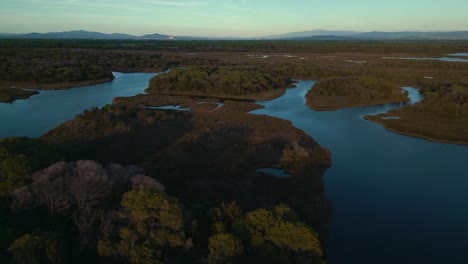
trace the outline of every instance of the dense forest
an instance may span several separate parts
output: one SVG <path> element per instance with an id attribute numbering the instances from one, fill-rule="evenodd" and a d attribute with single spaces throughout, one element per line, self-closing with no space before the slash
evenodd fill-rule
<path id="1" fill-rule="evenodd" d="M 72 51 L 32 50 L 6 49 L 0 49 L 0 58 L 2 61 L 0 68 L 0 80 L 9 81 L 29 82 L 40 83 L 67 83 L 103 79 L 112 79 L 111 73 L 105 70 L 100 66 L 86 58 L 81 54 Z"/>
<path id="2" fill-rule="evenodd" d="M 287 85 L 291 83 L 291 79 L 279 75 L 275 75 L 262 72 L 266 68 L 242 67 L 218 67 L 216 68 L 199 68 L 175 69 L 168 74 L 156 76 L 150 81 L 150 85 L 146 92 L 151 93 L 165 93 L 174 94 L 187 92 L 197 94 L 197 93 L 213 95 L 240 95 L 251 94 L 276 89 L 285 89 Z"/>
<path id="3" fill-rule="evenodd" d="M 400 87 L 376 78 L 363 76 L 359 76 L 355 77 L 332 78 L 323 80 L 314 85 L 312 89 L 306 94 L 307 104 L 312 108 L 318 110 L 334 110 L 342 108 L 358 106 L 382 104 L 387 103 L 398 102 L 407 100 L 407 96 L 400 91 Z"/>
<path id="4" fill-rule="evenodd" d="M 454 81 L 456 82 L 443 82 L 443 83 L 432 80 L 420 81 L 420 91 L 424 97 L 423 103 L 406 108 L 405 110 L 412 111 L 422 111 L 434 116 L 447 117 L 468 117 L 468 82 Z"/>
<path id="5" fill-rule="evenodd" d="M 351 52 L 381 53 L 385 54 L 394 53 L 408 53 L 435 54 L 461 52 L 468 50 L 468 42 L 456 41 L 406 41 L 297 41 L 263 40 L 242 41 L 214 40 L 169 41 L 151 40 L 140 41 L 136 40 L 67 40 L 33 39 L 29 40 L 23 39 L 4 39 L 0 41 L 0 48 L 9 48 L 13 47 L 28 48 L 55 48 L 78 49 L 126 50 L 178 51 L 197 52 L 298 52 L 314 52 L 318 53 Z"/>
<path id="6" fill-rule="evenodd" d="M 416 136 L 436 141 L 455 143 L 468 144 L 468 83 L 460 81 L 450 82 L 441 82 L 434 80 L 425 80 L 420 82 L 421 92 L 424 97 L 423 101 L 417 104 L 398 109 L 393 110 L 387 113 L 374 116 L 365 116 L 369 120 L 383 124 L 386 128 L 399 133 Z M 381 119 L 390 116 L 398 117 L 400 119 Z"/>
<path id="7" fill-rule="evenodd" d="M 160 54 L 132 51 L 108 51 L 86 50 L 56 49 L 30 49 L 9 48 L 5 49 L 0 49 L 0 58 L 3 62 L 0 66 L 0 80 L 9 81 L 30 82 L 39 84 L 48 83 L 70 83 L 93 80 L 106 79 L 112 78 L 110 71 L 121 71 L 125 72 L 140 71 L 161 71 L 180 64 L 195 65 L 204 62 L 204 60 L 193 59 L 189 61 L 182 61 L 176 57 L 164 57 Z"/>

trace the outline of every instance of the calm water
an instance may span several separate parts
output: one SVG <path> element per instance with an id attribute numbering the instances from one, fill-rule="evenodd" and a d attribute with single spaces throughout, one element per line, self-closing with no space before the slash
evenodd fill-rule
<path id="1" fill-rule="evenodd" d="M 101 84 L 58 91 L 42 91 L 38 94 L 28 99 L 15 101 L 11 104 L 7 103 L 0 103 L 0 121 L 2 125 L 0 128 L 0 138 L 14 136 L 22 136 L 37 137 L 43 134 L 49 130 L 72 118 L 86 109 L 93 107 L 101 107 L 112 102 L 112 98 L 123 96 L 132 96 L 140 93 L 144 93 L 144 89 L 148 87 L 149 80 L 157 74 L 151 73 L 135 73 L 129 74 L 114 72 L 115 79 L 111 82 Z"/>
<path id="2" fill-rule="evenodd" d="M 468 56 L 468 53 L 451 53 L 453 54 L 449 54 L 449 56 Z"/>
<path id="3" fill-rule="evenodd" d="M 388 59 L 407 60 L 431 60 L 438 61 L 457 62 L 468 62 L 468 59 L 459 58 L 453 57 L 444 57 L 438 58 L 420 57 L 383 57 L 383 59 Z M 458 55 L 449 55 L 452 56 L 465 56 L 459 54 L 467 54 L 465 53 L 453 53 Z"/>
<path id="4" fill-rule="evenodd" d="M 262 173 L 269 174 L 275 177 L 280 178 L 288 178 L 292 176 L 283 170 L 279 168 L 274 168 L 268 167 L 266 168 L 260 168 L 256 169 L 256 172 Z"/>
<path id="5" fill-rule="evenodd" d="M 167 110 L 187 111 L 191 111 L 191 109 L 187 108 L 183 108 L 179 105 L 169 105 L 165 106 L 149 106 L 144 108 L 148 109 L 152 109 Z"/>
<path id="6" fill-rule="evenodd" d="M 388 105 L 347 109 L 337 111 L 317 112 L 306 107 L 304 96 L 315 82 L 302 80 L 295 89 L 289 89 L 284 96 L 269 102 L 260 102 L 265 108 L 253 112 L 290 120 L 296 126 L 315 138 L 320 144 L 332 151 L 332 166 L 324 175 L 326 194 L 333 204 L 334 214 L 326 246 L 332 262 L 340 264 L 359 263 L 468 263 L 468 146 L 435 143 L 386 131 L 379 125 L 363 120 L 362 115 L 385 112 L 400 105 Z M 418 95 L 410 91 L 412 98 Z"/>

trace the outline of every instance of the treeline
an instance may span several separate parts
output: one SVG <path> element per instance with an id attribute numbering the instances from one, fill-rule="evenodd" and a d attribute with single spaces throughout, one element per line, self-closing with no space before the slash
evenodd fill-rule
<path id="1" fill-rule="evenodd" d="M 146 40 L 141 41 L 137 40 L 73 40 L 19 39 L 2 39 L 0 42 L 0 48 L 22 47 L 23 48 L 61 48 L 84 49 L 121 50 L 153 50 L 176 51 L 213 52 L 310 52 L 326 53 L 341 52 L 354 52 L 387 53 L 406 53 L 439 54 L 459 52 L 468 50 L 468 45 L 466 42 L 454 41 L 421 41 L 419 42 L 413 41 L 304 41 L 264 40 L 234 41 L 219 40 L 215 41 L 204 40 L 177 41 Z"/>
<path id="2" fill-rule="evenodd" d="M 421 102 L 401 108 L 392 110 L 387 113 L 373 116 L 366 116 L 366 118 L 377 123 L 381 123 L 388 129 L 404 134 L 415 136 L 434 141 L 468 145 L 468 83 L 465 81 L 459 81 L 445 82 L 433 79 L 430 79 L 419 82 L 420 91 L 424 97 Z M 395 116 L 400 119 L 381 119 L 390 116 Z"/>
<path id="3" fill-rule="evenodd" d="M 2 62 L 0 65 L 0 81 L 30 82 L 39 84 L 50 83 L 71 83 L 106 79 L 111 80 L 113 77 L 110 71 L 121 71 L 125 72 L 144 71 L 150 71 L 155 72 L 160 71 L 183 64 L 186 65 L 196 65 L 209 63 L 209 60 L 194 58 L 183 58 L 176 56 L 164 56 L 160 54 L 134 51 L 113 51 L 91 50 L 25 48 L 2 48 L 0 51 L 0 59 Z"/>
<path id="4" fill-rule="evenodd" d="M 318 82 L 313 88 L 310 93 L 310 96 L 315 95 L 333 97 L 354 97 L 366 100 L 373 100 L 386 99 L 394 97 L 404 97 L 396 86 L 377 78 L 365 76 L 360 76 L 358 77 L 330 78 Z"/>
<path id="5" fill-rule="evenodd" d="M 82 52 L 70 50 L 45 50 L 33 49 L 26 50 L 13 49 L 9 50 L 2 50 L 1 57 L 3 62 L 0 71 L 0 77 L 2 80 L 23 81 L 41 83 L 60 83 L 75 82 L 107 78 L 113 78 L 109 71 L 103 68 L 107 65 L 98 61 L 99 57 L 94 57 L 89 53 L 87 54 Z"/>
<path id="6" fill-rule="evenodd" d="M 277 89 L 285 89 L 291 80 L 282 76 L 265 73 L 262 69 L 245 67 L 218 67 L 214 68 L 196 67 L 182 69 L 175 69 L 168 74 L 156 76 L 150 82 L 150 86 L 146 91 L 150 93 L 167 93 L 190 92 L 208 94 L 242 95 Z"/>
<path id="7" fill-rule="evenodd" d="M 86 81 L 92 80 L 107 79 L 111 80 L 113 78 L 112 74 L 101 66 L 91 62 L 89 58 L 84 55 L 77 52 L 70 51 L 50 50 L 31 50 L 9 49 L 2 49 L 0 52 L 0 60 L 2 60 L 2 64 L 0 64 L 0 80 L 8 81 L 31 82 L 40 84 L 45 83 L 66 83 Z"/>
<path id="8" fill-rule="evenodd" d="M 358 76 L 356 77 L 338 77 L 323 79 L 316 83 L 306 95 L 307 105 L 315 110 L 336 110 L 344 108 L 353 107 L 382 104 L 408 101 L 407 94 L 401 92 L 401 90 L 398 86 L 378 78 L 367 76 Z"/>
<path id="9" fill-rule="evenodd" d="M 345 71 L 322 68 L 318 66 L 310 65 L 293 65 L 289 64 L 281 65 L 272 65 L 256 64 L 255 63 L 242 65 L 234 64 L 224 64 L 217 67 L 192 67 L 179 69 L 175 69 L 167 74 L 155 76 L 150 82 L 149 88 L 145 92 L 152 93 L 177 94 L 195 94 L 218 95 L 248 95 L 266 91 L 286 88 L 294 82 L 294 78 L 315 78 L 319 79 L 331 76 L 347 76 L 352 73 Z"/>
<path id="10" fill-rule="evenodd" d="M 444 117 L 468 117 L 468 82 L 459 81 L 451 82 L 440 82 L 431 80 L 420 81 L 420 92 L 423 94 L 424 98 L 422 102 L 405 108 L 404 110 L 424 112 L 429 115 L 434 115 Z"/>
<path id="11" fill-rule="evenodd" d="M 151 124 L 162 121 L 170 120 L 177 117 L 174 113 L 162 110 L 151 110 L 134 107 L 110 105 L 107 105 L 100 109 L 96 107 L 86 110 L 81 114 L 77 115 L 76 121 L 81 122 L 82 125 L 88 128 L 92 131 L 99 131 L 104 134 L 109 133 L 115 133 L 119 131 L 128 131 L 139 126 Z M 92 136 L 98 136 L 96 133 Z"/>
<path id="12" fill-rule="evenodd" d="M 15 189 L 29 183 L 31 174 L 35 171 L 43 168 L 61 159 L 63 154 L 59 148 L 44 141 L 40 140 L 25 138 L 8 138 L 0 140 L 0 196 L 7 196 Z"/>
<path id="13" fill-rule="evenodd" d="M 63 125 L 51 130 L 44 135 L 49 141 L 54 142 L 58 141 L 62 138 L 66 138 L 71 142 L 79 142 L 83 140 L 95 139 L 109 136 L 113 137 L 120 134 L 131 133 L 139 129 L 145 129 L 145 127 L 153 125 L 159 125 L 178 118 L 183 113 L 177 113 L 169 111 L 122 106 L 112 105 L 107 105 L 101 108 L 94 107 L 79 114 L 73 120 L 68 122 Z M 69 150 L 72 154 L 77 152 L 80 146 L 76 146 L 75 150 Z M 60 133 L 59 137 L 55 136 L 47 137 L 55 133 Z M 105 151 L 103 150 L 96 150 L 96 152 Z M 106 153 L 110 156 L 114 153 Z M 75 132 L 80 130 L 80 134 Z"/>
<path id="14" fill-rule="evenodd" d="M 423 96 L 423 100 L 416 104 L 407 106 L 403 108 L 394 110 L 392 111 L 404 114 L 422 114 L 426 115 L 425 119 L 433 117 L 456 118 L 464 118 L 468 117 L 468 82 L 461 81 L 445 82 L 427 79 L 418 83 L 419 91 Z"/>

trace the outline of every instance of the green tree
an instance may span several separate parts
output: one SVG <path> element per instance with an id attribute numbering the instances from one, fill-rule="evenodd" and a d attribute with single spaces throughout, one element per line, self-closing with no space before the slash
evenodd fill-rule
<path id="1" fill-rule="evenodd" d="M 7 152 L 4 148 L 0 147 L 0 196 L 10 195 L 13 190 L 26 184 L 29 179 L 32 170 L 30 162 L 28 158 L 24 155 L 18 155 L 14 156 Z"/>
<path id="2" fill-rule="evenodd" d="M 184 252 L 192 247 L 191 239 L 187 239 L 185 233 L 184 228 L 183 209 L 178 200 L 163 193 L 144 188 L 142 188 L 125 193 L 121 203 L 122 207 L 119 214 L 122 225 L 119 226 L 117 240 L 106 239 L 99 241 L 98 248 L 98 253 L 102 256 L 122 257 L 127 259 L 131 263 L 164 263 L 170 261 L 177 262 L 177 260 Z"/>
<path id="3" fill-rule="evenodd" d="M 58 235 L 54 233 L 49 233 L 42 235 L 37 235 L 27 234 L 16 240 L 13 243 L 8 250 L 13 254 L 12 263 L 24 264 L 49 263 L 54 264 L 63 262 L 61 257 L 60 252 L 57 241 Z"/>
<path id="4" fill-rule="evenodd" d="M 39 139 L 32 139 L 24 137 L 14 137 L 12 138 L 0 139 L 0 196 L 10 195 L 15 189 L 28 184 L 31 179 L 32 172 L 49 165 L 61 159 L 61 156 L 56 148 Z"/>
<path id="5" fill-rule="evenodd" d="M 249 233 L 251 241 L 251 246 L 255 249 L 262 251 L 266 254 L 271 255 L 272 258 L 279 253 L 291 256 L 310 257 L 310 259 L 316 259 L 320 260 L 323 255 L 323 250 L 317 235 L 312 228 L 299 221 L 292 210 L 288 207 L 284 205 L 278 205 L 273 210 L 259 209 L 253 211 L 246 214 L 245 221 L 245 225 Z"/>
<path id="6" fill-rule="evenodd" d="M 231 263 L 233 259 L 241 254 L 243 250 L 242 242 L 231 234 L 227 233 L 219 233 L 221 234 L 216 234 L 210 237 L 208 243 L 209 254 L 208 259 L 208 263 L 212 264 L 227 263 Z"/>

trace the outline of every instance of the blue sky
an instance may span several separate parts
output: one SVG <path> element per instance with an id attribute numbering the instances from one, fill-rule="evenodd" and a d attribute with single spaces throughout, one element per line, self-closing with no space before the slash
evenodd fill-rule
<path id="1" fill-rule="evenodd" d="M 51 32 L 81 29 L 109 33 L 127 33 L 137 35 L 160 33 L 172 35 L 207 36 L 262 36 L 295 31 L 302 31 L 318 29 L 366 31 L 403 31 L 407 30 L 434 31 L 468 30 L 468 0 L 447 0 L 443 1 L 425 0 L 319 0 L 178 0 L 174 1 L 170 0 L 0 0 L 0 33 Z"/>

